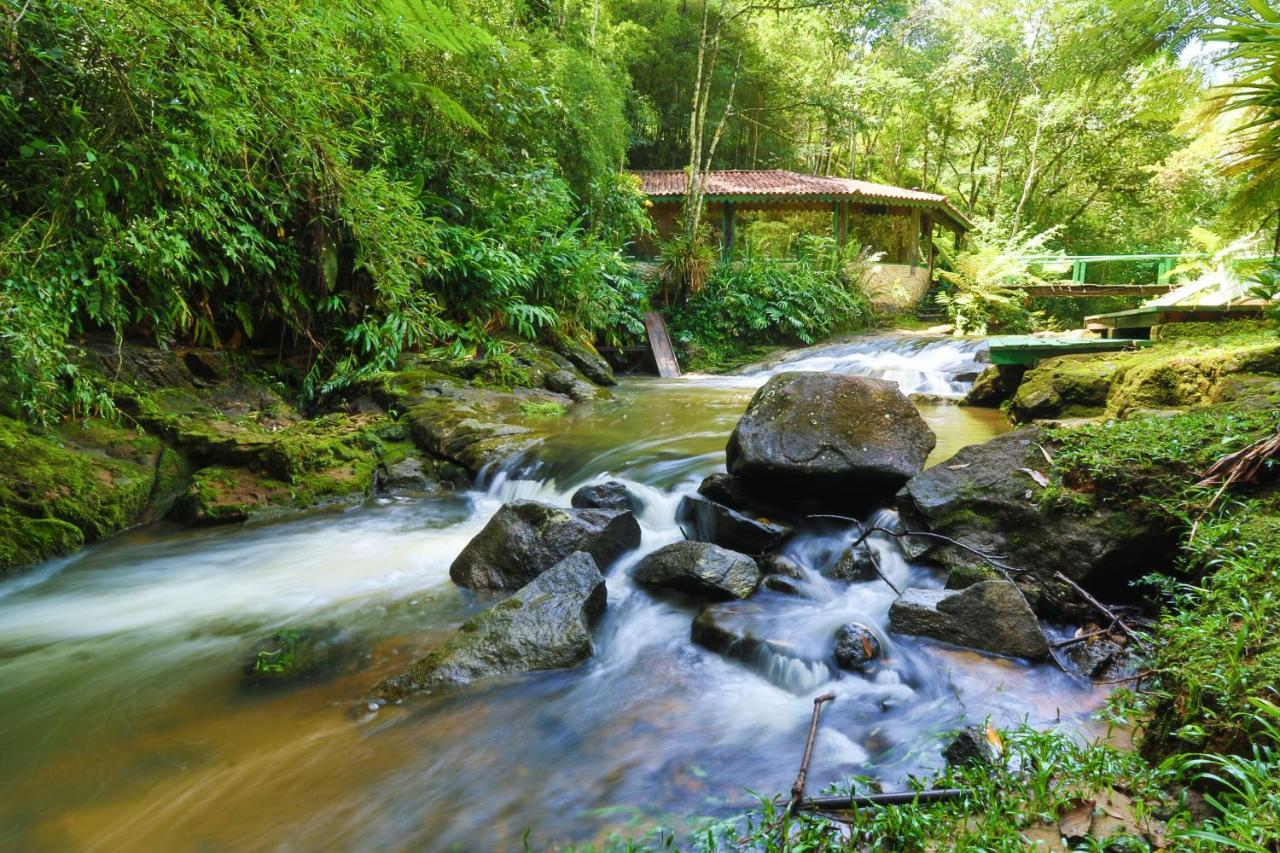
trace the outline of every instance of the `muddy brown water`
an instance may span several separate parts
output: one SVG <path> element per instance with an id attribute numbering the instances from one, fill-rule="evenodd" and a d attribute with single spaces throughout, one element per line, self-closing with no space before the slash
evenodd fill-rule
<path id="1" fill-rule="evenodd" d="M 1048 666 L 1004 660 L 887 633 L 887 610 L 894 594 L 882 582 L 847 584 L 826 580 L 817 570 L 837 557 L 851 531 L 838 525 L 807 532 L 786 547 L 807 568 L 802 598 L 763 593 L 769 629 L 795 653 L 742 665 L 690 644 L 691 603 L 654 597 L 633 587 L 626 573 L 640 555 L 681 537 L 673 521 L 677 501 L 723 462 L 723 443 L 750 396 L 769 373 L 785 369 L 840 370 L 895 379 L 906 390 L 953 396 L 963 392 L 979 344 L 877 336 L 795 354 L 789 362 L 743 376 L 624 380 L 613 401 L 582 407 L 549 425 L 551 436 L 531 460 L 488 474 L 477 491 L 434 498 L 374 500 L 363 507 L 274 524 L 195 530 L 157 526 L 133 531 L 0 584 L 0 850 L 519 849 L 525 831 L 533 848 L 598 842 L 612 832 L 636 834 L 658 823 L 685 827 L 753 805 L 749 791 L 785 792 L 795 774 L 815 694 L 831 690 L 810 778 L 814 789 L 858 774 L 878 777 L 889 790 L 938 765 L 941 734 L 966 722 L 1056 724 L 1085 730 L 1104 696 Z M 596 656 L 574 671 L 536 674 L 353 715 L 371 684 L 401 669 L 481 606 L 449 583 L 449 562 L 503 501 L 522 496 L 562 502 L 583 482 L 623 478 L 644 498 L 642 547 L 608 570 L 609 608 L 596 633 Z M 372 651 L 368 666 L 332 681 L 285 691 L 246 690 L 238 670 L 252 642 L 280 626 L 339 624 L 359 631 Z M 920 405 L 939 440 L 932 462 L 1008 428 L 998 413 L 943 404 Z M 851 619 L 872 626 L 882 636 L 885 660 L 867 675 L 839 674 L 826 662 L 835 628 Z M 907 563 L 891 541 L 874 543 L 895 584 L 941 585 L 937 571 Z"/>

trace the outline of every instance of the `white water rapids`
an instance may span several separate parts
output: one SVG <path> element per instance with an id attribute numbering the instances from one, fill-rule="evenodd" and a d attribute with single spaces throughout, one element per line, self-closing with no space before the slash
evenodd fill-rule
<path id="1" fill-rule="evenodd" d="M 753 805 L 749 790 L 784 792 L 795 774 L 814 693 L 831 690 L 839 697 L 826 713 L 811 775 L 814 787 L 866 773 L 893 787 L 939 763 L 940 734 L 967 721 L 1083 721 L 1098 699 L 1052 668 L 998 659 L 892 634 L 886 628 L 893 592 L 881 581 L 848 584 L 822 577 L 852 536 L 849 524 L 815 528 L 789 540 L 785 552 L 803 566 L 802 597 L 760 591 L 761 628 L 786 651 L 739 663 L 691 644 L 690 627 L 698 603 L 639 590 L 627 572 L 642 555 L 682 536 L 673 519 L 680 499 L 723 463 L 724 442 L 755 387 L 779 369 L 836 370 L 892 378 L 907 391 L 956 397 L 976 370 L 976 343 L 881 336 L 799 352 L 781 364 L 731 377 L 624 380 L 614 401 L 576 408 L 533 457 L 491 473 L 476 491 L 432 498 L 372 500 L 364 507 L 267 525 L 189 530 L 161 526 L 134 531 L 0 583 L 0 849 L 241 849 L 384 848 L 498 850 L 518 848 L 527 829 L 532 848 L 597 841 L 610 831 L 638 832 L 657 823 L 689 825 Z M 564 505 L 582 484 L 620 478 L 642 498 L 642 546 L 608 569 L 608 610 L 595 634 L 595 657 L 576 670 L 528 675 L 354 717 L 348 713 L 377 679 L 401 670 L 485 603 L 455 588 L 448 579 L 449 563 L 504 501 L 529 497 Z M 277 693 L 242 688 L 238 670 L 252 642 L 281 626 L 338 624 L 362 636 L 371 651 L 368 667 L 329 682 Z M 946 405 L 920 404 L 940 440 L 935 461 L 1004 427 L 996 414 Z M 834 630 L 850 620 L 871 626 L 883 644 L 883 661 L 866 674 L 841 673 L 829 662 Z M 936 570 L 906 562 L 894 542 L 873 539 L 882 567 L 896 585 L 940 585 Z"/>

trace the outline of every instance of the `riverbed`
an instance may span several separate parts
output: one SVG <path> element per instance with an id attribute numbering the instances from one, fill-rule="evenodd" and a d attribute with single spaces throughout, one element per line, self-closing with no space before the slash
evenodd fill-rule
<path id="1" fill-rule="evenodd" d="M 532 848 L 598 842 L 612 832 L 637 833 L 660 822 L 688 827 L 753 805 L 751 790 L 780 793 L 791 785 L 815 694 L 830 690 L 838 696 L 825 714 L 811 773 L 813 787 L 859 775 L 875 776 L 890 790 L 940 764 L 940 737 L 966 722 L 1086 725 L 1104 696 L 1047 665 L 1028 665 L 887 633 L 887 610 L 895 594 L 881 581 L 847 584 L 820 575 L 852 536 L 847 525 L 818 529 L 790 541 L 786 551 L 806 568 L 801 595 L 757 594 L 796 655 L 746 666 L 690 644 L 694 602 L 654 596 L 631 585 L 627 570 L 645 553 L 682 537 L 673 520 L 677 504 L 707 474 L 724 468 L 724 443 L 754 390 L 778 369 L 835 370 L 889 378 L 926 397 L 917 405 L 939 439 L 930 464 L 1008 428 L 1000 413 L 939 402 L 962 394 L 981 344 L 880 335 L 796 353 L 783 363 L 733 376 L 623 379 L 612 400 L 581 406 L 545 425 L 550 436 L 532 455 L 485 474 L 475 491 L 431 497 L 374 499 L 363 506 L 279 523 L 191 530 L 159 525 L 133 531 L 0 583 L 0 849 L 518 849 L 526 831 Z M 448 564 L 504 501 L 526 497 L 566 504 L 576 487 L 605 479 L 622 479 L 644 500 L 642 547 L 608 569 L 609 608 L 595 635 L 596 656 L 576 670 L 532 675 L 371 711 L 360 701 L 371 684 L 402 669 L 483 605 L 449 582 Z M 331 681 L 285 690 L 246 689 L 239 672 L 253 642 L 282 626 L 339 625 L 358 635 L 369 654 L 363 665 Z M 822 662 L 835 627 L 852 620 L 872 626 L 882 637 L 885 659 L 866 675 L 839 673 Z M 874 541 L 883 569 L 895 585 L 940 586 L 940 572 L 906 562 L 892 541 Z"/>

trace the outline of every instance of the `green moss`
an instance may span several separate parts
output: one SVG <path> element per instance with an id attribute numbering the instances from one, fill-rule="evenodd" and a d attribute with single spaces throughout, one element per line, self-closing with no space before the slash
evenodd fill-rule
<path id="1" fill-rule="evenodd" d="M 567 411 L 566 407 L 562 404 L 552 401 L 540 401 L 536 402 L 527 402 L 521 403 L 520 408 L 521 412 L 527 417 L 556 417 L 565 415 Z"/>
<path id="2" fill-rule="evenodd" d="M 0 512 L 4 512 L 7 556 L 0 558 L 0 570 L 9 570 L 61 554 L 139 522 L 145 515 L 152 490 L 160 444 L 152 438 L 96 422 L 48 433 L 9 418 L 0 417 Z M 66 528 L 73 527 L 79 535 L 74 535 Z"/>

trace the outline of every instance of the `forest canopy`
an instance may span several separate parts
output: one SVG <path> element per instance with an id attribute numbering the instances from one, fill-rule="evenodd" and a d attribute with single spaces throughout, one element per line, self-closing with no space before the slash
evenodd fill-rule
<path id="1" fill-rule="evenodd" d="M 793 3 L 776 0 L 479 0 L 475 2 L 286 0 L 4 0 L 0 141 L 0 377 L 36 420 L 96 408 L 104 397 L 76 373 L 75 341 L 93 333 L 302 353 L 306 400 L 390 365 L 407 349 L 437 349 L 456 358 L 502 353 L 501 336 L 614 339 L 637 332 L 646 289 L 625 264 L 625 244 L 646 227 L 644 202 L 625 168 L 680 168 L 689 162 L 690 106 L 701 84 L 712 121 L 724 120 L 713 168 L 777 168 L 852 176 L 941 192 L 994 233 L 1052 233 L 1057 246 L 1075 252 L 1173 251 L 1189 246 L 1193 234 L 1252 232 L 1267 215 L 1225 205 L 1244 177 L 1221 169 L 1228 125 L 1212 108 L 1210 68 L 1195 48 L 1219 12 L 1173 3 L 995 0 Z M 719 59 L 700 77 L 697 66 L 704 21 L 712 22 Z"/>

